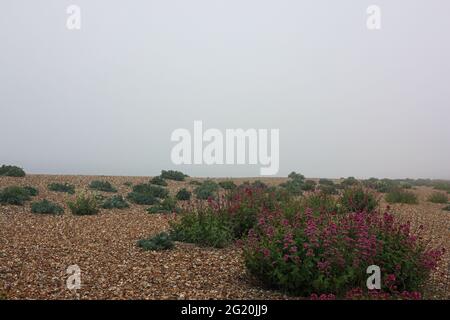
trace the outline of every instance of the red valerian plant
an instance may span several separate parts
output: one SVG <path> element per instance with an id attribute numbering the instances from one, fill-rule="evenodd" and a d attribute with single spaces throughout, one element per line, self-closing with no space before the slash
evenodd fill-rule
<path id="1" fill-rule="evenodd" d="M 368 275 L 365 270 L 372 264 L 381 267 L 382 287 L 380 291 L 370 293 L 369 298 L 387 298 L 382 295 L 413 299 L 420 297 L 419 290 L 431 271 L 435 269 L 443 251 L 427 248 L 420 237 L 420 230 L 412 233 L 410 224 L 397 222 L 392 214 L 367 211 L 343 214 L 337 214 L 323 210 L 317 211 L 310 209 L 300 210 L 294 214 L 285 214 L 285 210 L 264 210 L 259 214 L 256 226 L 249 231 L 248 237 L 243 245 L 245 262 L 248 271 L 267 286 L 293 294 L 314 298 L 357 298 L 357 290 L 363 290 L 359 296 L 363 296 L 367 290 L 366 283 Z"/>

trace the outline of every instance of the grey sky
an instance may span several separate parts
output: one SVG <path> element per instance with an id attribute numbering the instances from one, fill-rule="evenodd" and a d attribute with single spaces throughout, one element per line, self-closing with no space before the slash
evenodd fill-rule
<path id="1" fill-rule="evenodd" d="M 89 0 L 1 0 L 0 10 L 0 163 L 17 164 L 34 173 L 133 175 L 153 175 L 166 168 L 180 169 L 193 176 L 257 176 L 260 166 L 173 166 L 170 159 L 170 133 L 177 128 L 192 129 L 194 120 L 202 120 L 205 128 L 280 128 L 280 176 L 296 170 L 310 177 L 330 177 L 353 176 L 450 178 L 450 41 L 450 2 L 446 0 L 307 1 L 291 0 L 149 0 L 143 1 Z M 382 31 L 369 31 L 366 27 L 366 9 L 373 3 L 382 8 Z M 66 30 L 66 9 L 71 3 L 81 6 L 82 27 L 80 31 Z"/>

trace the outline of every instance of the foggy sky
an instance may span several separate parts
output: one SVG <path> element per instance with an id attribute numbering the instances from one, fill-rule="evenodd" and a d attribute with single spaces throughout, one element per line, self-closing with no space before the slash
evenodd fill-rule
<path id="1" fill-rule="evenodd" d="M 0 163 L 21 165 L 28 173 L 131 175 L 156 175 L 163 169 L 177 169 L 193 176 L 258 176 L 260 166 L 176 166 L 171 163 L 170 152 L 175 143 L 170 141 L 171 132 L 179 127 L 193 130 L 193 120 L 202 120 L 205 128 L 259 128 L 280 130 L 280 177 L 294 170 L 310 177 L 409 177 L 450 178 L 450 2 L 446 0 L 351 0 L 336 1 L 262 0 L 160 0 L 133 1 L 103 0 L 2 0 L 0 6 Z M 369 31 L 366 26 L 366 8 L 373 3 L 382 9 L 382 30 Z M 68 31 L 66 7 L 74 3 L 81 7 L 81 31 Z"/>

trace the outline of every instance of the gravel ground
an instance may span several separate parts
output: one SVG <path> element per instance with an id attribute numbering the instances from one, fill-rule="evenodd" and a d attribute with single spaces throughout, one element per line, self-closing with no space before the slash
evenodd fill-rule
<path id="1" fill-rule="evenodd" d="M 11 299 L 286 299 L 291 298 L 275 292 L 262 289 L 252 282 L 245 272 L 239 247 L 223 249 L 200 248 L 193 245 L 177 243 L 175 249 L 162 252 L 143 251 L 136 247 L 137 240 L 167 229 L 169 216 L 145 213 L 146 206 L 131 205 L 127 210 L 102 210 L 97 216 L 74 216 L 69 213 L 65 202 L 76 196 L 46 190 L 50 182 L 68 182 L 77 186 L 77 191 L 86 190 L 90 181 L 97 179 L 108 180 L 119 189 L 119 194 L 126 195 L 130 189 L 124 182 L 140 183 L 148 181 L 149 177 L 108 177 L 29 175 L 23 178 L 0 177 L 0 188 L 12 185 L 29 185 L 39 188 L 39 194 L 34 200 L 45 198 L 65 206 L 67 212 L 60 216 L 36 215 L 31 213 L 29 202 L 24 206 L 0 206 L 0 297 Z M 423 224 L 426 228 L 425 238 L 433 244 L 447 248 L 447 252 L 439 268 L 426 287 L 426 298 L 439 299 L 450 298 L 449 262 L 450 246 L 450 213 L 441 210 L 443 205 L 429 204 L 424 200 L 433 189 L 422 187 L 415 190 L 421 200 L 419 205 L 395 205 L 392 210 L 415 225 Z M 82 288 L 76 292 L 66 289 L 66 281 L 69 276 L 65 271 L 69 265 L 78 265 L 81 269 Z M 194 188 L 186 182 L 169 181 L 169 188 L 172 193 L 183 187 Z M 277 184 L 285 179 L 260 179 L 269 184 Z M 248 179 L 233 179 L 238 183 Z"/>

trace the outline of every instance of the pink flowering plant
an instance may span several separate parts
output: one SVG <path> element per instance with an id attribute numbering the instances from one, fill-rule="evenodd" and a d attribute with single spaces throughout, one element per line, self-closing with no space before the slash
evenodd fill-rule
<path id="1" fill-rule="evenodd" d="M 368 266 L 375 265 L 381 267 L 382 287 L 378 294 L 397 295 L 401 297 L 415 298 L 422 285 L 436 265 L 443 252 L 425 247 L 420 238 L 420 230 L 413 232 L 409 223 L 404 224 L 397 222 L 392 214 L 375 211 L 366 211 L 343 213 L 338 214 L 329 210 L 305 208 L 293 205 L 289 210 L 261 210 L 256 226 L 250 230 L 243 247 L 246 266 L 249 272 L 266 286 L 292 294 L 315 298 L 357 298 L 367 294 L 366 280 L 369 275 L 365 272 Z"/>

